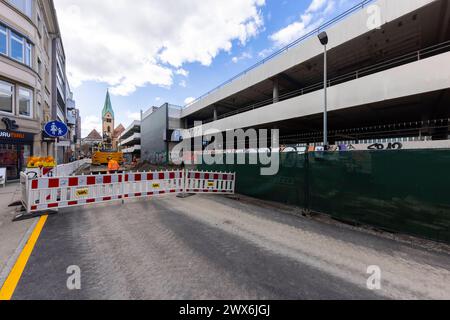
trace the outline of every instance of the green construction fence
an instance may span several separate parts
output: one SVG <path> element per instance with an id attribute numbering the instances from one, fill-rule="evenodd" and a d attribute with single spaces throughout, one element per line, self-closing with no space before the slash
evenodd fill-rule
<path id="1" fill-rule="evenodd" d="M 396 233 L 402 233 L 450 243 L 450 150 L 400 150 L 391 151 L 316 152 L 301 154 L 295 152 L 280 154 L 280 165 L 278 173 L 272 176 L 261 176 L 261 165 L 252 165 L 248 164 L 200 165 L 199 170 L 237 172 L 236 193 L 292 205 L 329 215 L 337 219 L 360 224 L 365 224 Z M 247 154 L 246 164 L 249 159 Z"/>

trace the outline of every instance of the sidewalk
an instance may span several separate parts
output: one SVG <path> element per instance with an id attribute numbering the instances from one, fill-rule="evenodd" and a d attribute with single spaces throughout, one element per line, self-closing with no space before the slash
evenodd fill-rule
<path id="1" fill-rule="evenodd" d="M 36 219 L 32 219 L 20 222 L 12 222 L 12 220 L 17 213 L 15 212 L 16 208 L 14 207 L 8 207 L 8 205 L 16 201 L 20 200 L 21 196 L 20 191 L 20 185 L 18 182 L 9 184 L 4 188 L 0 188 L 0 289 L 8 275 L 10 270 L 14 264 L 16 259 L 27 240 L 29 234 L 37 220 Z"/>

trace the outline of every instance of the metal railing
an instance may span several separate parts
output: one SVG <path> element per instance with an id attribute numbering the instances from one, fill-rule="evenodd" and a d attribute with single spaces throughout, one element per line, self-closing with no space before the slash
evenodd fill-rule
<path id="1" fill-rule="evenodd" d="M 203 99 L 207 96 L 216 91 L 233 82 L 237 79 L 245 75 L 256 68 L 266 63 L 276 57 L 288 51 L 293 47 L 313 36 L 319 34 L 326 29 L 354 13 L 364 8 L 368 4 L 376 0 L 365 0 L 363 1 L 332 19 L 326 22 L 317 28 L 301 37 L 284 47 L 278 50 L 235 76 L 219 85 L 213 89 L 199 97 L 193 101 L 183 107 L 187 108 L 198 102 Z"/>
<path id="2" fill-rule="evenodd" d="M 84 159 L 82 160 L 76 161 L 71 163 L 59 165 L 56 168 L 56 176 L 59 177 L 66 177 L 70 176 L 76 171 L 84 165 L 86 164 L 90 164 L 92 161 L 89 159 Z"/>
<path id="3" fill-rule="evenodd" d="M 450 127 L 450 119 L 443 118 L 424 121 L 409 121 L 386 124 L 382 124 L 365 127 L 358 127 L 334 130 L 329 131 L 330 140 L 335 141 L 350 141 L 354 144 L 358 144 L 362 141 L 370 140 L 379 141 L 386 140 L 386 142 L 399 141 L 407 140 L 405 141 L 428 141 L 432 139 L 430 131 L 448 130 Z M 317 130 L 302 133 L 283 135 L 279 136 L 278 140 L 281 145 L 323 145 L 323 131 Z M 261 141 L 260 137 L 255 140 L 246 137 L 244 140 L 236 138 L 235 143 L 243 145 L 259 145 Z M 268 136 L 265 145 L 270 145 L 272 142 L 272 137 Z M 446 138 L 442 138 L 441 140 L 446 140 Z M 218 146 L 224 147 L 222 144 Z"/>
<path id="4" fill-rule="evenodd" d="M 438 54 L 450 51 L 450 40 L 442 43 L 401 56 L 367 67 L 362 68 L 344 75 L 333 78 L 328 81 L 328 87 L 334 86 L 346 82 L 359 79 L 360 78 L 396 67 L 425 59 Z M 279 96 L 279 102 L 286 100 L 316 91 L 324 89 L 323 81 L 309 86 L 283 94 Z M 274 103 L 274 99 L 269 99 L 252 104 L 246 107 L 235 110 L 221 115 L 217 117 L 217 120 L 223 119 L 234 115 L 260 108 Z M 203 122 L 208 123 L 215 121 L 215 120 L 211 118 Z"/>

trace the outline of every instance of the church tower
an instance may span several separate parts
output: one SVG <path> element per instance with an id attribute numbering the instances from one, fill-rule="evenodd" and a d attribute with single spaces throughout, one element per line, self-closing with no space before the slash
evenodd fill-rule
<path id="1" fill-rule="evenodd" d="M 103 133 L 103 137 L 105 144 L 110 145 L 112 145 L 115 126 L 114 127 L 115 123 L 114 113 L 111 102 L 109 93 L 109 89 L 107 92 L 103 110 L 102 113 Z"/>

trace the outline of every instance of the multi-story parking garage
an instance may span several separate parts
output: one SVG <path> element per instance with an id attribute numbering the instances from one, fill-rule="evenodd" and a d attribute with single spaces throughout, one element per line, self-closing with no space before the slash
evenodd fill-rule
<path id="1" fill-rule="evenodd" d="M 203 130 L 214 129 L 225 131 L 240 128 L 277 128 L 286 143 L 321 143 L 323 134 L 322 124 L 324 104 L 323 91 L 324 49 L 317 37 L 319 32 L 326 30 L 329 38 L 328 51 L 328 76 L 329 132 L 331 144 L 341 141 L 351 141 L 355 143 L 373 139 L 395 139 L 430 140 L 449 139 L 450 99 L 450 3 L 446 0 L 379 0 L 366 1 L 253 67 L 185 107 L 181 116 L 192 137 L 201 132 L 193 129 L 195 121 L 203 121 Z M 374 15 L 382 23 L 373 28 Z"/>
<path id="2" fill-rule="evenodd" d="M 139 120 L 133 122 L 120 136 L 118 145 L 120 150 L 127 156 L 129 161 L 135 158 L 140 158 L 141 148 L 141 123 Z"/>

